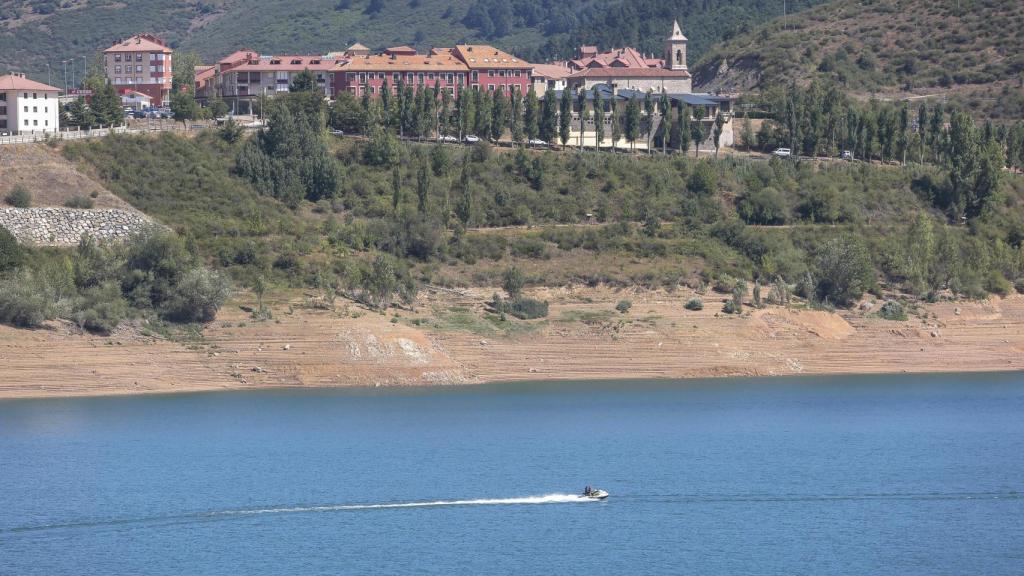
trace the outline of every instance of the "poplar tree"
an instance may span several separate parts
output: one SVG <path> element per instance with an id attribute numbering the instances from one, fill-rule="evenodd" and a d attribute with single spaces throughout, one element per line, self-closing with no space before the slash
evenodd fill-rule
<path id="1" fill-rule="evenodd" d="M 404 137 L 404 127 L 403 120 L 407 103 L 405 102 L 406 96 L 405 84 L 401 75 L 396 86 L 396 101 L 394 105 L 394 109 L 391 111 L 394 118 L 393 123 L 398 126 L 399 135 Z M 389 111 L 385 109 L 385 114 Z"/>
<path id="2" fill-rule="evenodd" d="M 419 165 L 417 175 L 417 188 L 418 210 L 421 215 L 427 212 L 430 184 L 430 172 L 428 169 L 428 164 L 426 160 L 422 160 Z"/>
<path id="3" fill-rule="evenodd" d="M 643 104 L 644 112 L 644 117 L 641 124 L 642 132 L 646 135 L 647 143 L 647 150 L 648 154 L 652 153 L 653 131 L 653 123 L 655 108 L 655 103 L 652 97 L 652 93 L 649 89 L 645 95 Z"/>
<path id="4" fill-rule="evenodd" d="M 490 125 L 491 131 L 491 139 L 497 142 L 501 138 L 508 123 L 508 101 L 505 96 L 503 91 L 497 91 L 494 96 L 491 108 L 491 113 L 492 117 Z"/>
<path id="5" fill-rule="evenodd" d="M 640 132 L 641 114 L 639 101 L 635 94 L 627 104 L 625 112 L 624 132 L 627 140 L 630 144 L 631 150 L 635 151 L 635 143 L 639 136 Z"/>
<path id="6" fill-rule="evenodd" d="M 386 78 L 381 86 L 380 102 L 383 112 L 381 120 L 386 126 L 391 124 L 391 110 L 393 103 L 393 99 L 390 87 Z M 368 106 L 364 106 L 364 110 L 368 110 Z"/>
<path id="7" fill-rule="evenodd" d="M 721 143 L 720 141 L 722 133 L 723 133 L 725 120 L 721 112 L 718 112 L 715 118 L 713 128 L 713 140 L 715 148 L 715 157 L 718 158 Z"/>
<path id="8" fill-rule="evenodd" d="M 568 89 L 563 89 L 561 98 L 559 104 L 559 139 L 563 147 L 567 145 L 570 137 L 571 127 L 572 99 Z"/>
<path id="9" fill-rule="evenodd" d="M 523 105 L 523 100 L 521 95 L 517 89 L 513 89 L 511 96 L 509 120 L 509 128 L 514 143 L 522 145 L 524 138 L 524 127 L 523 122 L 524 118 Z"/>
<path id="10" fill-rule="evenodd" d="M 595 127 L 595 136 L 596 150 L 600 151 L 601 144 L 603 143 L 605 134 L 604 127 L 604 103 L 598 86 L 593 87 L 593 95 L 594 101 L 593 106 L 594 110 L 593 114 Z"/>
<path id="11" fill-rule="evenodd" d="M 898 119 L 898 127 L 896 137 L 896 147 L 901 159 L 901 164 L 906 166 L 906 160 L 907 150 L 909 146 L 909 107 L 904 103 L 901 108 Z"/>
<path id="12" fill-rule="evenodd" d="M 926 104 L 923 101 L 918 108 L 917 121 L 917 131 L 919 143 L 919 162 L 923 164 L 924 162 L 924 155 L 926 127 L 928 120 L 928 112 Z"/>
<path id="13" fill-rule="evenodd" d="M 706 137 L 703 126 L 702 121 L 699 119 L 690 124 L 690 134 L 695 146 L 695 157 L 696 159 L 699 155 L 700 144 Z"/>
<path id="14" fill-rule="evenodd" d="M 535 91 L 532 85 L 531 85 L 525 98 L 524 107 L 524 130 L 528 140 L 532 140 L 537 138 L 539 129 L 540 113 L 540 108 L 538 99 Z"/>
<path id="15" fill-rule="evenodd" d="M 442 90 L 439 117 L 439 135 L 449 135 L 451 128 L 452 96 L 448 89 Z"/>
<path id="16" fill-rule="evenodd" d="M 492 99 L 490 91 L 476 91 L 477 96 L 475 104 L 476 112 L 474 120 L 474 130 L 475 134 L 482 138 L 487 139 L 491 133 L 492 107 Z"/>
<path id="17" fill-rule="evenodd" d="M 585 127 L 587 100 L 586 98 L 587 92 L 583 87 L 577 88 L 577 107 L 580 121 L 579 142 L 579 151 L 583 152 L 583 142 Z"/>
<path id="18" fill-rule="evenodd" d="M 940 157 L 943 138 L 944 124 L 945 120 L 943 106 L 940 102 L 933 110 L 929 125 L 929 145 L 932 150 L 932 154 L 933 162 L 938 162 Z"/>
<path id="19" fill-rule="evenodd" d="M 622 135 L 620 116 L 618 109 L 616 96 L 613 94 L 609 100 L 610 108 L 611 140 L 611 149 L 614 154 L 617 150 L 617 146 Z"/>
<path id="20" fill-rule="evenodd" d="M 663 89 L 659 102 L 659 108 L 660 118 L 659 127 L 661 134 L 661 151 L 663 155 L 666 153 L 666 145 L 669 138 L 669 121 L 671 109 L 671 104 L 666 92 Z"/>
<path id="21" fill-rule="evenodd" d="M 684 153 L 688 151 L 689 144 L 691 137 L 692 114 L 690 108 L 687 104 L 683 103 L 679 111 L 679 150 Z"/>
<path id="22" fill-rule="evenodd" d="M 553 90 L 546 90 L 543 100 L 538 134 L 540 139 L 548 143 L 553 143 L 557 137 L 558 133 L 558 103 Z"/>

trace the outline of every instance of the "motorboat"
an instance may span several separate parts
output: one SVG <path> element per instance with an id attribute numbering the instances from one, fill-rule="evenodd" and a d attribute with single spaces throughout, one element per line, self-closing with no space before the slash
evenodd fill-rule
<path id="1" fill-rule="evenodd" d="M 602 500 L 606 499 L 610 494 L 606 491 L 588 486 L 584 491 L 582 495 L 583 497 L 596 500 Z"/>

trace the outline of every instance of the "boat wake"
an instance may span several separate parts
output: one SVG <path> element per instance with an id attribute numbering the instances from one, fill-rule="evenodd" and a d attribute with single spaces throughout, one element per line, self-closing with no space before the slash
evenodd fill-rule
<path id="1" fill-rule="evenodd" d="M 216 515 L 272 514 L 335 511 L 385 509 L 455 506 L 526 505 L 580 503 L 595 502 L 596 500 L 578 495 L 557 493 L 540 496 L 532 496 L 509 498 L 422 501 L 410 502 L 362 504 L 332 505 L 300 507 L 288 507 L 222 511 L 210 513 L 211 516 Z"/>

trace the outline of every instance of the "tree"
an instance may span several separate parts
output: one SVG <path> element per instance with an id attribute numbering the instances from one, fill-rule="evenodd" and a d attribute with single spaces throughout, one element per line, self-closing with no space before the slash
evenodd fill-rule
<path id="1" fill-rule="evenodd" d="M 206 106 L 209 111 L 209 115 L 214 118 L 221 118 L 227 115 L 230 110 L 227 104 L 221 98 L 216 95 L 212 95 L 208 100 Z"/>
<path id="2" fill-rule="evenodd" d="M 430 186 L 430 172 L 428 169 L 428 164 L 425 160 L 421 161 L 417 173 L 417 186 L 416 190 L 418 203 L 417 205 L 419 213 L 424 214 L 427 212 Z"/>
<path id="3" fill-rule="evenodd" d="M 699 156 L 699 150 L 701 142 L 705 139 L 706 136 L 704 132 L 702 121 L 698 119 L 690 124 L 690 136 L 695 145 L 695 157 Z"/>
<path id="4" fill-rule="evenodd" d="M 460 89 L 456 102 L 458 117 L 459 136 L 460 141 L 470 134 L 475 125 L 475 97 L 472 90 L 466 89 Z"/>
<path id="5" fill-rule="evenodd" d="M 504 271 L 502 286 L 511 300 L 518 300 L 522 295 L 522 291 L 525 282 L 521 272 L 517 267 L 513 266 Z"/>
<path id="6" fill-rule="evenodd" d="M 175 52 L 173 61 L 172 84 L 172 92 L 181 92 L 183 91 L 192 92 L 195 84 L 195 67 L 201 64 L 201 60 L 197 53 L 191 52 Z"/>
<path id="7" fill-rule="evenodd" d="M 559 128 L 558 132 L 560 141 L 562 146 L 566 146 L 570 138 L 571 132 L 572 99 L 571 94 L 568 89 L 563 89 L 561 98 L 559 104 Z"/>
<path id="8" fill-rule="evenodd" d="M 541 140 L 552 144 L 558 136 L 558 103 L 553 90 L 546 90 L 543 100 L 538 133 Z"/>
<path id="9" fill-rule="evenodd" d="M 510 99 L 509 128 L 513 142 L 517 144 L 522 144 L 524 140 L 524 125 L 523 102 L 521 95 L 517 89 L 513 89 Z"/>
<path id="10" fill-rule="evenodd" d="M 943 105 L 939 102 L 932 111 L 932 115 L 929 124 L 929 145 L 932 150 L 932 157 L 934 162 L 938 162 L 941 152 L 945 119 Z"/>
<path id="11" fill-rule="evenodd" d="M 627 140 L 630 144 L 631 149 L 635 151 L 635 143 L 639 136 L 641 128 L 641 109 L 639 99 L 634 95 L 627 104 L 625 112 L 624 132 Z"/>
<path id="12" fill-rule="evenodd" d="M 652 97 L 652 93 L 648 89 L 644 99 L 644 115 L 641 126 L 642 132 L 646 135 L 647 143 L 647 150 L 649 154 L 652 153 L 653 129 L 653 124 L 655 108 L 655 103 Z"/>
<path id="13" fill-rule="evenodd" d="M 616 152 L 619 142 L 622 137 L 622 129 L 619 111 L 615 95 L 609 99 L 609 119 L 611 127 L 611 149 L 613 153 Z"/>
<path id="14" fill-rule="evenodd" d="M 713 128 L 713 140 L 715 148 L 715 157 L 717 158 L 719 153 L 721 136 L 723 132 L 723 128 L 725 121 L 721 112 L 718 112 L 715 118 Z"/>
<path id="15" fill-rule="evenodd" d="M 88 107 L 91 111 L 93 123 L 86 126 L 96 125 L 107 126 L 119 125 L 123 123 L 124 115 L 120 97 L 115 87 L 107 83 L 104 77 L 97 74 L 91 74 L 82 84 L 87 89 L 92 90 L 92 95 L 89 101 Z"/>
<path id="16" fill-rule="evenodd" d="M 509 107 L 508 100 L 505 96 L 503 91 L 497 91 L 494 96 L 491 111 L 492 118 L 490 123 L 491 133 L 491 139 L 496 142 L 500 140 L 508 124 Z"/>
<path id="17" fill-rule="evenodd" d="M 977 137 L 973 122 L 967 113 L 960 111 L 955 111 L 950 117 L 949 142 L 949 176 L 951 188 L 951 200 L 955 218 L 959 218 L 967 215 L 968 208 L 974 208 L 976 204 L 973 197 L 973 186 L 977 169 L 978 149 Z"/>
<path id="18" fill-rule="evenodd" d="M 923 164 L 924 162 L 924 152 L 926 141 L 926 134 L 928 118 L 928 111 L 926 103 L 922 102 L 918 108 L 917 123 L 917 131 L 919 143 L 919 156 L 918 161 Z"/>
<path id="19" fill-rule="evenodd" d="M 394 211 L 397 212 L 400 205 L 402 204 L 404 197 L 402 185 L 402 179 L 401 168 L 396 164 L 392 169 L 392 206 Z"/>
<path id="20" fill-rule="evenodd" d="M 694 123 L 692 119 L 692 113 L 690 107 L 684 103 L 679 110 L 679 134 L 680 134 L 678 150 L 684 153 L 688 151 L 689 143 L 692 138 L 692 126 Z M 695 123 L 699 124 L 699 120 Z"/>
<path id="21" fill-rule="evenodd" d="M 314 92 L 317 88 L 316 77 L 307 67 L 293 77 L 292 81 L 289 87 L 289 92 Z"/>
<path id="22" fill-rule="evenodd" d="M 593 106 L 594 110 L 593 114 L 595 127 L 595 148 L 599 151 L 605 137 L 604 124 L 604 105 L 599 86 L 595 85 L 593 89 L 593 97 L 594 101 Z"/>
<path id="23" fill-rule="evenodd" d="M 363 107 L 354 94 L 348 91 L 339 91 L 329 109 L 329 122 L 332 127 L 347 133 L 364 133 L 366 129 L 369 109 Z"/>
<path id="24" fill-rule="evenodd" d="M 170 107 L 175 119 L 181 121 L 184 125 L 189 121 L 198 119 L 202 117 L 203 112 L 196 102 L 193 95 L 188 92 L 179 92 L 171 95 L 171 105 Z"/>
<path id="25" fill-rule="evenodd" d="M 535 140 L 538 136 L 540 125 L 540 105 L 535 91 L 531 83 L 531 85 L 525 97 L 524 108 L 524 119 L 523 117 L 525 135 L 528 140 Z"/>
<path id="26" fill-rule="evenodd" d="M 585 123 L 587 115 L 587 90 L 581 87 L 577 89 L 577 107 L 580 121 L 579 142 L 579 151 L 583 151 L 583 139 L 585 128 Z"/>
<path id="27" fill-rule="evenodd" d="M 666 152 L 666 145 L 670 139 L 670 122 L 669 120 L 672 107 L 666 91 L 663 90 L 659 102 L 659 107 L 660 119 L 659 126 L 661 134 L 661 149 L 663 156 Z"/>
<path id="28" fill-rule="evenodd" d="M 818 280 L 815 286 L 815 295 L 819 300 L 844 306 L 860 298 L 874 283 L 874 270 L 868 253 L 862 242 L 852 236 L 844 236 L 827 241 L 817 253 L 815 268 Z"/>

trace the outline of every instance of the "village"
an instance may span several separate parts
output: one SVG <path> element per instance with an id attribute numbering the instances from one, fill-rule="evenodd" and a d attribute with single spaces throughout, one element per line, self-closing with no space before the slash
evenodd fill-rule
<path id="1" fill-rule="evenodd" d="M 601 50 L 596 46 L 581 46 L 574 59 L 536 64 L 486 44 L 434 47 L 424 54 L 408 46 L 389 47 L 377 54 L 358 42 L 341 51 L 317 55 L 269 55 L 242 48 L 208 65 L 195 65 L 193 86 L 181 87 L 208 116 L 246 118 L 252 127 L 258 125 L 264 101 L 297 89 L 296 79 L 303 83 L 302 90 L 322 93 L 324 100 L 403 97 L 407 91 L 432 95 L 440 115 L 443 101 L 454 115 L 467 94 L 480 93 L 493 104 L 495 98 L 503 99 L 509 113 L 530 114 L 529 102 L 557 109 L 546 111 L 549 130 L 539 118 L 525 127 L 521 139 L 532 146 L 554 145 L 641 150 L 652 148 L 655 133 L 664 149 L 670 139 L 693 140 L 698 149 L 733 145 L 733 110 L 736 94 L 693 93 L 691 75 L 687 66 L 687 39 L 676 21 L 664 40 L 664 53 L 659 57 L 629 47 Z M 174 51 L 158 36 L 142 33 L 116 42 L 103 50 L 103 74 L 107 85 L 115 89 L 127 118 L 171 120 Z M 14 73 L 0 77 L 0 137 L 28 139 L 82 136 L 61 125 L 62 109 L 91 102 L 91 90 L 65 86 L 64 90 Z M 489 134 L 475 134 L 472 126 L 437 121 L 428 136 L 444 142 L 475 142 L 482 138 L 496 143 L 521 138 L 500 125 L 486 130 Z M 685 134 L 669 135 L 671 122 L 686 110 Z M 549 128 L 556 123 L 568 125 L 560 130 Z M 191 119 L 179 112 L 181 123 Z"/>

